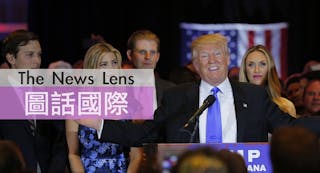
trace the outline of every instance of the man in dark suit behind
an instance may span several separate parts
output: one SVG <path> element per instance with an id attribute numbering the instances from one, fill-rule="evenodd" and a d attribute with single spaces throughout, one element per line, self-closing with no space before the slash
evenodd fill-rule
<path id="1" fill-rule="evenodd" d="M 49 173 L 61 173 L 65 171 L 67 160 L 66 144 L 64 126 L 64 121 L 54 121 L 36 120 L 32 121 L 24 120 L 0 120 L 0 139 L 4 139 L 11 140 L 19 146 L 26 161 L 26 168 L 34 172 Z M 10 34 L 5 38 L 2 50 L 2 54 L 6 61 L 12 69 L 36 69 L 40 68 L 41 60 L 41 47 L 38 38 L 34 33 L 23 30 L 17 30 Z M 20 109 L 22 103 L 13 103 L 12 109 Z M 13 88 L 14 91 L 19 92 L 17 91 Z"/>
<path id="2" fill-rule="evenodd" d="M 156 34 L 148 30 L 138 30 L 134 32 L 133 32 L 129 38 L 127 44 L 127 56 L 134 68 L 139 69 L 156 69 L 157 63 L 159 61 L 160 55 L 160 40 Z M 155 78 L 156 96 L 157 107 L 160 106 L 161 101 L 163 93 L 166 89 L 174 86 L 176 85 L 172 82 L 168 81 L 161 78 L 158 75 L 155 70 Z"/>
<path id="3" fill-rule="evenodd" d="M 126 122 L 114 121 L 84 120 L 78 120 L 79 123 L 95 128 L 101 132 L 101 138 L 117 143 L 128 145 L 132 145 L 138 143 L 147 143 L 155 141 L 159 130 L 164 131 L 163 142 L 176 143 L 181 143 L 190 142 L 191 134 L 195 123 L 191 123 L 186 130 L 183 126 L 203 102 L 208 95 L 212 94 L 210 90 L 214 87 L 219 87 L 218 99 L 220 104 L 221 116 L 222 137 L 221 142 L 225 143 L 240 142 L 267 142 L 268 138 L 268 133 L 281 126 L 285 126 L 302 125 L 314 131 L 320 136 L 320 121 L 319 117 L 295 119 L 281 111 L 270 99 L 266 90 L 262 87 L 244 83 L 233 82 L 227 78 L 228 72 L 228 66 L 230 62 L 230 57 L 229 50 L 227 46 L 227 38 L 220 34 L 207 34 L 199 37 L 192 42 L 192 51 L 193 63 L 201 78 L 200 82 L 182 85 L 168 89 L 164 94 L 161 105 L 155 112 L 155 117 L 153 121 L 138 125 Z M 206 116 L 207 110 L 204 111 L 199 118 L 199 128 L 195 128 L 196 131 L 194 139 L 195 142 L 206 143 L 206 127 L 212 127 L 212 124 L 207 124 Z"/>

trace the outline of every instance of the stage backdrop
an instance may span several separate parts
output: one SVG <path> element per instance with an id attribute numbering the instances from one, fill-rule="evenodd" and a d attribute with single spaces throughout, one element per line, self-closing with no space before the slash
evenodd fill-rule
<path id="1" fill-rule="evenodd" d="M 286 23 L 255 24 L 234 23 L 222 24 L 208 24 L 186 23 L 180 23 L 181 35 L 181 53 L 180 64 L 184 65 L 190 61 L 192 56 L 190 48 L 192 40 L 196 38 L 201 35 L 212 33 L 220 33 L 226 36 L 229 41 L 228 45 L 230 50 L 231 56 L 230 54 L 231 62 L 229 68 L 236 66 L 240 67 L 241 63 L 242 57 L 247 49 L 255 45 L 260 44 L 265 45 L 271 52 L 274 58 L 277 70 L 281 78 L 285 79 L 287 75 L 287 42 L 288 24 Z"/>

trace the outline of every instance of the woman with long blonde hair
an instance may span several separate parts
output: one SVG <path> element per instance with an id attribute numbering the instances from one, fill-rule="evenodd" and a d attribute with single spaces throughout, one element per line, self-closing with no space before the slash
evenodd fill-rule
<path id="1" fill-rule="evenodd" d="M 243 56 L 239 74 L 239 82 L 247 82 L 258 85 L 262 85 L 266 86 L 270 96 L 274 103 L 278 105 L 281 110 L 289 114 L 294 117 L 296 117 L 296 111 L 293 103 L 289 100 L 281 96 L 281 85 L 273 58 L 269 50 L 265 46 L 261 45 L 257 45 L 248 49 Z"/>

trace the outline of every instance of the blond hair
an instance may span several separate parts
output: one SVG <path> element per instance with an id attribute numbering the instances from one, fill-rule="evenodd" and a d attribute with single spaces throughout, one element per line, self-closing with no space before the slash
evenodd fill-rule
<path id="1" fill-rule="evenodd" d="M 227 38 L 221 34 L 217 33 L 213 34 L 211 34 L 203 35 L 199 37 L 192 41 L 191 47 L 192 53 L 192 59 L 196 58 L 197 56 L 197 48 L 202 45 L 205 44 L 215 44 L 219 45 L 222 49 L 224 54 L 227 55 L 229 55 L 228 42 Z"/>
<path id="2" fill-rule="evenodd" d="M 98 66 L 101 60 L 103 55 L 110 52 L 114 54 L 117 59 L 119 63 L 119 68 L 121 68 L 122 57 L 119 51 L 110 44 L 103 42 L 99 43 L 97 43 L 90 47 L 86 52 L 83 64 L 83 68 L 88 69 L 94 69 L 98 68 Z"/>
<path id="3" fill-rule="evenodd" d="M 157 46 L 157 50 L 159 53 L 160 49 L 160 40 L 158 36 L 154 33 L 149 30 L 138 30 L 134 32 L 133 32 L 129 38 L 127 44 L 127 48 L 128 50 L 132 50 L 135 49 L 136 45 L 136 42 L 139 40 L 151 40 L 156 42 Z"/>

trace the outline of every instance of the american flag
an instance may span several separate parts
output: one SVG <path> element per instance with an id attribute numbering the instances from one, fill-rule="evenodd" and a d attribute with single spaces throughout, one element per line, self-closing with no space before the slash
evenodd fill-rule
<path id="1" fill-rule="evenodd" d="M 191 60 L 192 53 L 190 49 L 192 40 L 196 38 L 201 35 L 207 34 L 220 33 L 228 38 L 228 46 L 230 50 L 231 55 L 230 56 L 231 62 L 229 68 L 241 65 L 242 57 L 247 49 L 255 45 L 260 44 L 265 45 L 271 52 L 273 56 L 276 66 L 278 72 L 280 77 L 285 78 L 287 74 L 287 40 L 288 24 L 286 23 L 255 24 L 231 23 L 233 24 L 207 24 L 185 23 L 180 23 L 181 35 L 181 65 L 184 65 Z"/>

